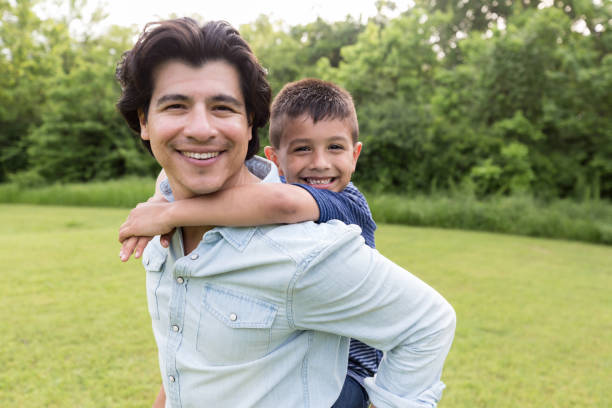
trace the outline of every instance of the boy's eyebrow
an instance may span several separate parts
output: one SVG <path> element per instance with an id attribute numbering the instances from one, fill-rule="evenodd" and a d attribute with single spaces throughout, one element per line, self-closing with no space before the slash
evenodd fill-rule
<path id="1" fill-rule="evenodd" d="M 311 141 L 311 139 L 305 138 L 302 138 L 298 139 L 294 139 L 290 141 L 289 145 L 299 144 L 312 142 Z"/>
<path id="2" fill-rule="evenodd" d="M 298 139 L 293 139 L 289 144 L 290 146 L 296 144 L 308 143 L 312 142 L 312 139 L 308 138 L 300 138 Z M 335 135 L 326 139 L 326 141 L 346 141 L 347 137 L 342 135 Z"/>

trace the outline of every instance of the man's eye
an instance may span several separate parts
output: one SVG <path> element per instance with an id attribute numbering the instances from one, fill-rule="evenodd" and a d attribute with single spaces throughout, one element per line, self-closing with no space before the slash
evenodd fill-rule
<path id="1" fill-rule="evenodd" d="M 167 105 L 164 109 L 166 110 L 170 110 L 179 109 L 183 108 L 184 105 L 180 104 L 169 104 L 171 105 Z"/>
<path id="2" fill-rule="evenodd" d="M 214 109 L 218 111 L 223 111 L 234 112 L 234 109 L 232 107 L 225 105 L 219 105 L 214 108 Z"/>

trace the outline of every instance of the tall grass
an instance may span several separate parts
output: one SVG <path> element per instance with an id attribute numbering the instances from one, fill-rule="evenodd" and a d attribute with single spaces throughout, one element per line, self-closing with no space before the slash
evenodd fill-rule
<path id="1" fill-rule="evenodd" d="M 595 243 L 612 244 L 612 205 L 604 201 L 587 201 L 579 203 L 571 200 L 559 200 L 546 203 L 530 197 L 496 197 L 485 200 L 478 200 L 470 196 L 419 196 L 413 197 L 394 195 L 368 195 L 369 203 L 376 222 L 420 226 L 432 226 L 446 228 L 487 231 L 541 237 L 575 240 Z"/>
<path id="2" fill-rule="evenodd" d="M 488 231 L 531 236 L 573 240 L 612 245 L 612 203 L 605 201 L 584 201 L 560 200 L 545 202 L 527 196 L 505 197 L 495 197 L 479 200 L 468 194 L 417 196 L 384 194 L 380 195 L 366 193 L 375 220 L 380 223 L 386 223 L 470 230 Z M 127 178 L 121 180 L 64 185 L 58 184 L 36 189 L 21 188 L 15 184 L 0 184 L 0 202 L 74 206 L 120 207 L 129 208 L 147 199 L 153 192 L 155 180 L 147 178 Z"/>
<path id="3" fill-rule="evenodd" d="M 24 188 L 16 184 L 0 184 L 0 203 L 18 203 L 46 205 L 105 207 L 115 207 L 128 208 L 146 200 L 152 195 L 155 185 L 155 180 L 151 178 L 130 177 L 118 180 L 69 184 L 54 184 L 49 186 L 36 188 Z"/>

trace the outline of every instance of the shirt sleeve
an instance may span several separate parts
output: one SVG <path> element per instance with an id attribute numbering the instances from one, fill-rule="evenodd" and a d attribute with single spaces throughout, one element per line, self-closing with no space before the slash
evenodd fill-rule
<path id="1" fill-rule="evenodd" d="M 162 194 L 167 201 L 172 202 L 174 201 L 174 197 L 168 180 L 166 177 L 160 184 L 160 190 Z"/>
<path id="2" fill-rule="evenodd" d="M 376 225 L 373 219 L 370 209 L 364 196 L 351 182 L 342 192 L 336 192 L 329 190 L 316 188 L 306 184 L 293 184 L 308 191 L 315 200 L 318 206 L 320 215 L 317 223 L 324 223 L 334 219 L 339 220 L 347 224 L 354 224 L 360 227 L 367 245 L 375 248 L 374 235 Z"/>
<path id="3" fill-rule="evenodd" d="M 291 315 L 297 328 L 316 330 L 333 333 L 356 339 L 385 352 L 376 377 L 366 379 L 365 386 L 372 403 L 378 408 L 405 407 L 412 408 L 435 407 L 441 396 L 444 385 L 441 381 L 442 368 L 453 339 L 456 321 L 455 312 L 448 302 L 436 291 L 417 277 L 385 258 L 376 250 L 363 245 L 363 240 L 353 228 L 346 228 L 338 239 L 315 256 L 291 288 Z"/>

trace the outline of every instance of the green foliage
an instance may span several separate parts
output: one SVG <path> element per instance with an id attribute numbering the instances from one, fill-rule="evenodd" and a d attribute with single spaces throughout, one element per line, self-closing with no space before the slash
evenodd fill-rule
<path id="1" fill-rule="evenodd" d="M 114 178 L 129 174 L 152 175 L 157 169 L 155 162 L 140 146 L 138 140 L 130 133 L 115 109 L 114 104 L 119 94 L 119 88 L 114 78 L 114 70 L 119 55 L 130 46 L 134 32 L 129 29 L 113 27 L 102 37 L 95 37 L 86 32 L 76 38 L 67 31 L 71 21 L 78 20 L 85 22 L 80 9 L 85 5 L 74 1 L 70 6 L 71 15 L 59 20 L 40 20 L 32 11 L 34 2 L 18 2 L 5 10 L 6 22 L 0 25 L 1 44 L 4 51 L 0 56 L 0 66 L 6 64 L 10 75 L 2 76 L 7 85 L 0 88 L 0 115 L 2 151 L 0 158 L 0 181 L 8 178 L 22 185 L 39 185 L 43 182 L 67 182 Z M 92 29 L 102 16 L 95 12 L 90 22 Z"/>
<path id="2" fill-rule="evenodd" d="M 311 23 L 289 27 L 264 15 L 239 28 L 269 73 L 268 77 L 275 93 L 286 83 L 311 75 L 336 82 L 351 92 L 357 107 L 363 149 L 354 179 L 369 190 L 411 194 L 463 190 L 481 197 L 526 194 L 548 200 L 555 198 L 594 200 L 612 198 L 612 3 L 587 0 L 556 0 L 550 7 L 538 1 L 444 1 L 422 0 L 404 10 L 398 10 L 393 1 L 377 1 L 378 14 L 364 23 L 350 17 L 332 23 L 319 18 Z M 113 106 L 120 92 L 112 74 L 120 54 L 132 45 L 134 31 L 116 26 L 95 36 L 93 27 L 105 17 L 99 9 L 90 18 L 83 15 L 83 1 L 71 1 L 69 16 L 43 20 L 32 11 L 35 6 L 49 1 L 0 2 L 2 17 L 0 33 L 0 182 L 9 180 L 23 187 L 53 183 L 111 179 L 130 175 L 149 176 L 158 171 L 155 163 L 141 147 L 137 136 L 131 135 Z M 75 20 L 85 24 L 85 32 L 75 33 L 68 29 Z M 259 133 L 265 145 L 267 128 Z"/>
<path id="3" fill-rule="evenodd" d="M 23 160 L 27 145 L 23 138 L 32 127 L 40 123 L 40 106 L 44 102 L 47 79 L 53 77 L 59 70 L 58 62 L 62 55 L 66 53 L 67 27 L 58 23 L 41 21 L 32 10 L 35 1 L 22 1 L 16 2 L 2 1 L 0 5 L 0 13 L 2 20 L 0 27 L 0 181 L 6 180 L 8 174 L 26 168 L 27 162 Z M 41 36 L 47 37 L 48 41 L 40 41 Z"/>

